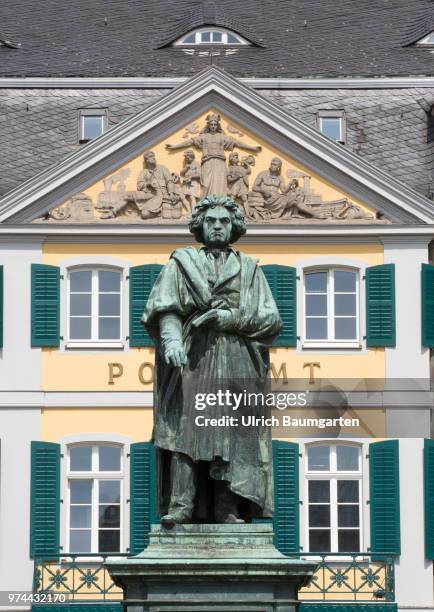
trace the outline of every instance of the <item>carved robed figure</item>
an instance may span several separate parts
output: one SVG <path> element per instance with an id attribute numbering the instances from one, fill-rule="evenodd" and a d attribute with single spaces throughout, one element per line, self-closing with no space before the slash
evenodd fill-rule
<path id="1" fill-rule="evenodd" d="M 157 452 L 157 474 L 158 508 L 163 524 L 169 527 L 177 523 L 200 522 L 236 523 L 255 517 L 271 517 L 273 512 L 271 429 L 265 425 L 251 426 L 195 427 L 195 418 L 202 413 L 204 417 L 236 416 L 240 421 L 243 414 L 269 415 L 270 407 L 262 406 L 259 412 L 243 401 L 235 413 L 232 405 L 210 406 L 199 413 L 194 401 L 198 393 L 214 392 L 220 387 L 241 390 L 244 385 L 258 393 L 267 389 L 269 362 L 269 347 L 281 329 L 281 319 L 266 279 L 256 260 L 230 246 L 246 232 L 244 217 L 233 201 L 226 197 L 211 196 L 201 200 L 195 209 L 189 227 L 197 240 L 204 245 L 197 249 L 190 247 L 175 250 L 154 284 L 145 309 L 142 320 L 156 343 L 154 441 Z"/>

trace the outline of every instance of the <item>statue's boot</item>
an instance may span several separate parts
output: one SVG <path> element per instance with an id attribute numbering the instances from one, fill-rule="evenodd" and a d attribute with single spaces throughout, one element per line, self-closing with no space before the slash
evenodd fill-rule
<path id="1" fill-rule="evenodd" d="M 163 527 L 167 529 L 171 529 L 177 524 L 189 523 L 191 518 L 189 514 L 181 511 L 174 511 L 163 516 L 160 521 Z"/>
<path id="2" fill-rule="evenodd" d="M 216 522 L 226 524 L 244 523 L 245 521 L 239 517 L 239 511 L 238 509 L 240 497 L 231 491 L 227 482 L 225 481 L 215 481 L 215 518 Z"/>
<path id="3" fill-rule="evenodd" d="M 161 524 L 166 528 L 171 529 L 177 524 L 187 523 L 191 522 L 191 518 L 193 513 L 197 482 L 197 465 L 186 455 L 182 453 L 174 452 L 171 459 L 171 492 L 168 513 L 161 518 Z"/>

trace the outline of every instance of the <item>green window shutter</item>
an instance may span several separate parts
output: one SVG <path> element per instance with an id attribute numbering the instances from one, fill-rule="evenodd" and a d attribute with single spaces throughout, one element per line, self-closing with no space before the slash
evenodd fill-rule
<path id="1" fill-rule="evenodd" d="M 368 347 L 394 347 L 396 342 L 395 299 L 395 264 L 383 264 L 366 268 L 366 338 Z"/>
<path id="2" fill-rule="evenodd" d="M 360 602 L 352 604 L 347 602 L 343 603 L 334 603 L 330 604 L 325 602 L 317 603 L 300 603 L 298 608 L 299 612 L 397 612 L 398 608 L 396 603 L 382 603 L 378 602 L 370 603 L 364 603 Z"/>
<path id="3" fill-rule="evenodd" d="M 275 547 L 284 554 L 299 554 L 300 550 L 299 535 L 299 508 L 300 504 L 299 493 L 299 444 L 280 441 L 273 441 L 274 498 L 275 504 L 274 521 Z"/>
<path id="4" fill-rule="evenodd" d="M 432 560 L 434 559 L 434 440 L 430 439 L 425 439 L 424 444 L 424 503 L 425 525 L 425 558 Z"/>
<path id="5" fill-rule="evenodd" d="M 43 559 L 49 559 L 59 554 L 60 498 L 60 444 L 37 441 L 31 441 L 31 501 L 30 548 L 31 556 Z"/>
<path id="6" fill-rule="evenodd" d="M 296 269 L 292 267 L 277 265 L 265 265 L 261 266 L 269 285 L 283 322 L 283 327 L 279 335 L 275 341 L 274 346 L 296 347 L 297 343 L 297 321 L 296 312 L 297 282 Z"/>
<path id="7" fill-rule="evenodd" d="M 399 485 L 399 440 L 389 440 L 369 444 L 370 493 L 371 548 L 372 553 L 400 554 L 400 508 Z"/>
<path id="8" fill-rule="evenodd" d="M 4 269 L 3 265 L 0 265 L 0 348 L 4 347 L 3 346 L 4 328 Z"/>
<path id="9" fill-rule="evenodd" d="M 428 264 L 422 264 L 421 277 L 421 289 L 422 293 L 421 297 L 422 317 L 422 345 L 426 347 L 434 347 L 434 265 Z"/>
<path id="10" fill-rule="evenodd" d="M 148 442 L 139 442 L 131 445 L 130 450 L 130 552 L 136 554 L 142 551 L 149 543 L 149 532 L 152 524 L 158 522 L 156 511 L 155 468 L 155 449 L 153 444 Z"/>
<path id="11" fill-rule="evenodd" d="M 130 302 L 129 305 L 129 327 L 130 331 L 129 342 L 131 347 L 153 346 L 153 341 L 140 321 L 153 285 L 163 266 L 159 264 L 150 264 L 148 265 L 143 265 L 130 268 L 129 275 L 130 288 L 129 295 Z"/>
<path id="12" fill-rule="evenodd" d="M 32 612 L 123 612 L 124 608 L 121 602 L 115 602 L 109 603 L 105 602 L 99 603 L 90 603 L 87 601 L 83 601 L 78 603 L 45 604 L 32 604 L 31 608 Z"/>
<path id="13" fill-rule="evenodd" d="M 59 347 L 60 341 L 60 271 L 58 267 L 40 264 L 31 264 L 31 347 Z"/>

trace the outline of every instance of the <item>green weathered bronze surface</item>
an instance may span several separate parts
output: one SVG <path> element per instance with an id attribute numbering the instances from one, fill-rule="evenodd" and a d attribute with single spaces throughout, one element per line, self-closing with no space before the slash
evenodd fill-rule
<path id="1" fill-rule="evenodd" d="M 184 248 L 175 250 L 153 286 L 142 320 L 156 344 L 154 439 L 157 450 L 158 507 L 161 516 L 169 513 L 176 523 L 191 522 L 235 522 L 255 516 L 270 517 L 273 512 L 273 483 L 270 427 L 266 426 L 248 427 L 195 427 L 195 418 L 200 414 L 195 407 L 196 394 L 222 390 L 266 392 L 269 363 L 269 348 L 281 328 L 280 315 L 264 275 L 256 260 L 229 246 L 245 233 L 244 217 L 230 198 L 212 196 L 199 201 L 190 223 L 190 230 L 203 245 L 200 249 Z M 207 407 L 203 414 L 207 417 L 235 416 L 232 406 Z M 269 408 L 262 406 L 256 411 L 243 402 L 235 414 L 239 418 L 244 414 L 269 416 Z"/>

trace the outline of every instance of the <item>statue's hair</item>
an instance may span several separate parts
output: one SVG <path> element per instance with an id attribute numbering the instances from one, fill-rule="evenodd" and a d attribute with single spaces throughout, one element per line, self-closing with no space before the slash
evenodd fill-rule
<path id="1" fill-rule="evenodd" d="M 198 242 L 203 242 L 203 225 L 206 211 L 211 208 L 222 206 L 230 212 L 232 219 L 232 231 L 230 239 L 230 243 L 234 243 L 242 236 L 246 233 L 246 225 L 244 216 L 234 201 L 234 200 L 226 196 L 207 196 L 199 201 L 194 210 L 189 225 L 189 229 Z"/>
<path id="2" fill-rule="evenodd" d="M 217 132 L 223 132 L 223 130 L 221 126 L 221 119 L 220 115 L 212 113 L 206 116 L 206 124 L 202 132 L 203 133 L 208 133 L 210 132 L 209 125 L 210 121 L 213 120 L 217 121 L 218 125 Z"/>

